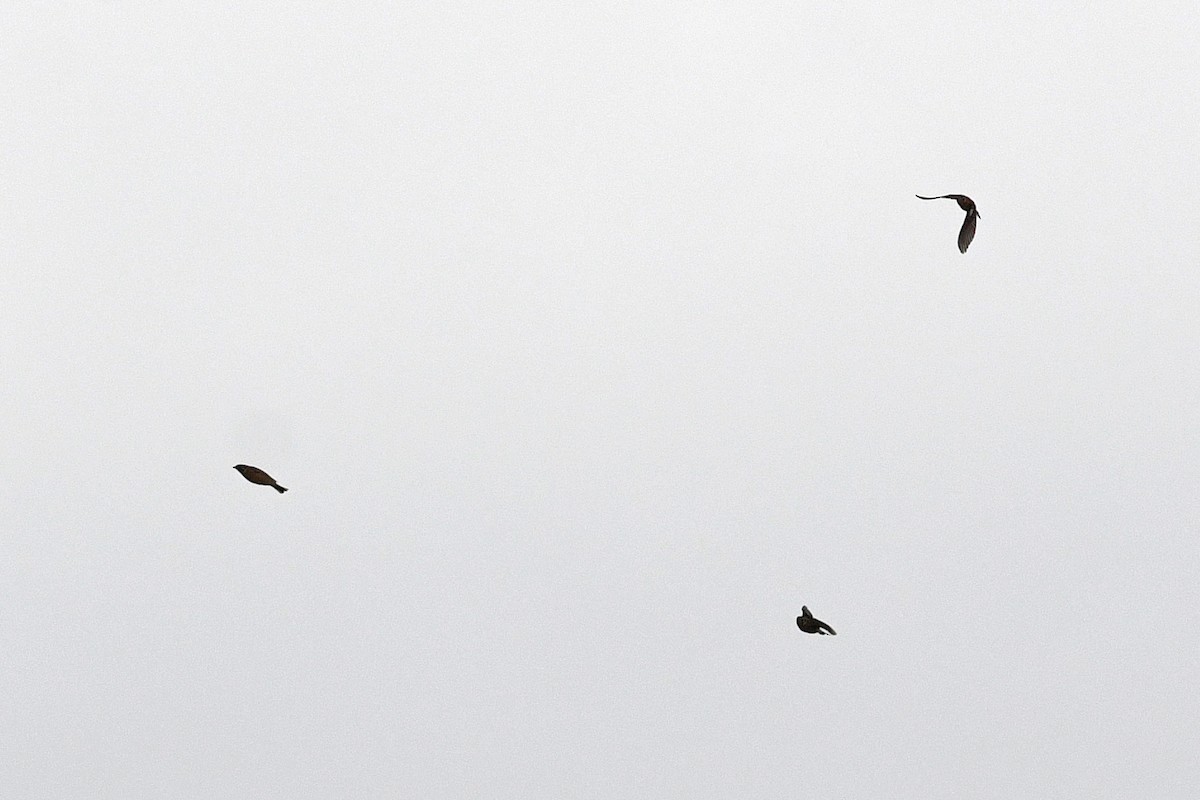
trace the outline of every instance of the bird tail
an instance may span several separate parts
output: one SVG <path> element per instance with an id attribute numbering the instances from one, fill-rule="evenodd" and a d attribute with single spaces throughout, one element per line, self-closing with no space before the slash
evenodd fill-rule
<path id="1" fill-rule="evenodd" d="M 282 494 L 288 491 L 288 489 L 277 484 L 274 484 L 273 487 L 278 492 Z"/>

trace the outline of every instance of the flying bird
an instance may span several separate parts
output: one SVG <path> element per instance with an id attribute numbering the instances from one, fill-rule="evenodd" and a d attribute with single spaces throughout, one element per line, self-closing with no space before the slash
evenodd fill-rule
<path id="1" fill-rule="evenodd" d="M 829 635 L 836 635 L 836 632 L 828 625 L 812 616 L 806 606 L 802 606 L 802 616 L 797 617 L 796 622 L 800 630 L 806 633 L 812 634 Z"/>
<path id="2" fill-rule="evenodd" d="M 265 485 L 273 487 L 277 492 L 282 493 L 288 491 L 287 488 L 281 486 L 269 475 L 264 471 L 256 467 L 242 464 L 233 466 L 249 482 L 261 485 Z"/>
<path id="3" fill-rule="evenodd" d="M 916 195 L 919 199 L 931 200 L 942 199 L 952 199 L 956 201 L 961 209 L 966 211 L 966 216 L 958 236 L 958 245 L 960 252 L 965 254 L 974 237 L 976 228 L 976 221 L 980 216 L 972 199 L 964 195 L 956 194 L 934 197 L 927 197 Z"/>

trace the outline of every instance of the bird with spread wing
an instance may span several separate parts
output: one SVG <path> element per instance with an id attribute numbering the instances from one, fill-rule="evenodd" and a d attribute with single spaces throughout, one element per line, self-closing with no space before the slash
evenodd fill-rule
<path id="1" fill-rule="evenodd" d="M 952 199 L 956 201 L 961 209 L 966 211 L 966 216 L 959 233 L 958 240 L 958 245 L 960 252 L 965 254 L 974 237 L 976 228 L 976 222 L 979 217 L 975 202 L 967 196 L 959 194 L 950 194 L 945 196 L 929 197 L 915 195 L 920 199 L 928 200 L 945 199 Z"/>

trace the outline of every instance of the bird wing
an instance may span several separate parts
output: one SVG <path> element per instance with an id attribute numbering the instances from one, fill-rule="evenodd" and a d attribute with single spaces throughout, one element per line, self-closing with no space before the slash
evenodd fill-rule
<path id="1" fill-rule="evenodd" d="M 976 228 L 976 222 L 978 215 L 974 210 L 968 212 L 958 236 L 958 245 L 960 252 L 965 254 L 974 237 Z"/>
<path id="2" fill-rule="evenodd" d="M 830 626 L 823 622 L 817 621 L 817 623 L 820 629 L 823 629 L 822 634 L 827 630 L 829 635 L 836 635 L 836 633 Z"/>
<path id="3" fill-rule="evenodd" d="M 973 205 L 974 201 L 966 195 L 958 194 L 951 194 L 947 195 L 931 197 L 916 195 L 919 199 L 931 200 L 942 199 L 952 199 L 961 203 L 965 202 L 965 203 Z"/>
<path id="4" fill-rule="evenodd" d="M 811 618 L 812 615 L 806 606 L 802 606 L 802 618 Z"/>

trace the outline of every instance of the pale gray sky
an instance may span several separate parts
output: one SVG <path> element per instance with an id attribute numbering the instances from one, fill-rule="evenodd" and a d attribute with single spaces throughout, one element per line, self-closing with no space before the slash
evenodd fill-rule
<path id="1" fill-rule="evenodd" d="M 200 4 L 90 2 L 0 10 L 0 292 L 1 435 L 0 642 L 0 796 L 25 800 L 179 798 L 1190 798 L 1199 795 L 1197 666 L 1200 659 L 1200 358 L 1199 8 L 1193 3 L 538 3 L 474 3 Z M 914 194 L 969 193 L 982 214 L 969 254 L 954 247 L 962 212 Z M 242 480 L 233 464 L 258 464 L 292 490 L 284 496 Z M 804 603 L 839 636 L 804 636 L 793 621 Z"/>

